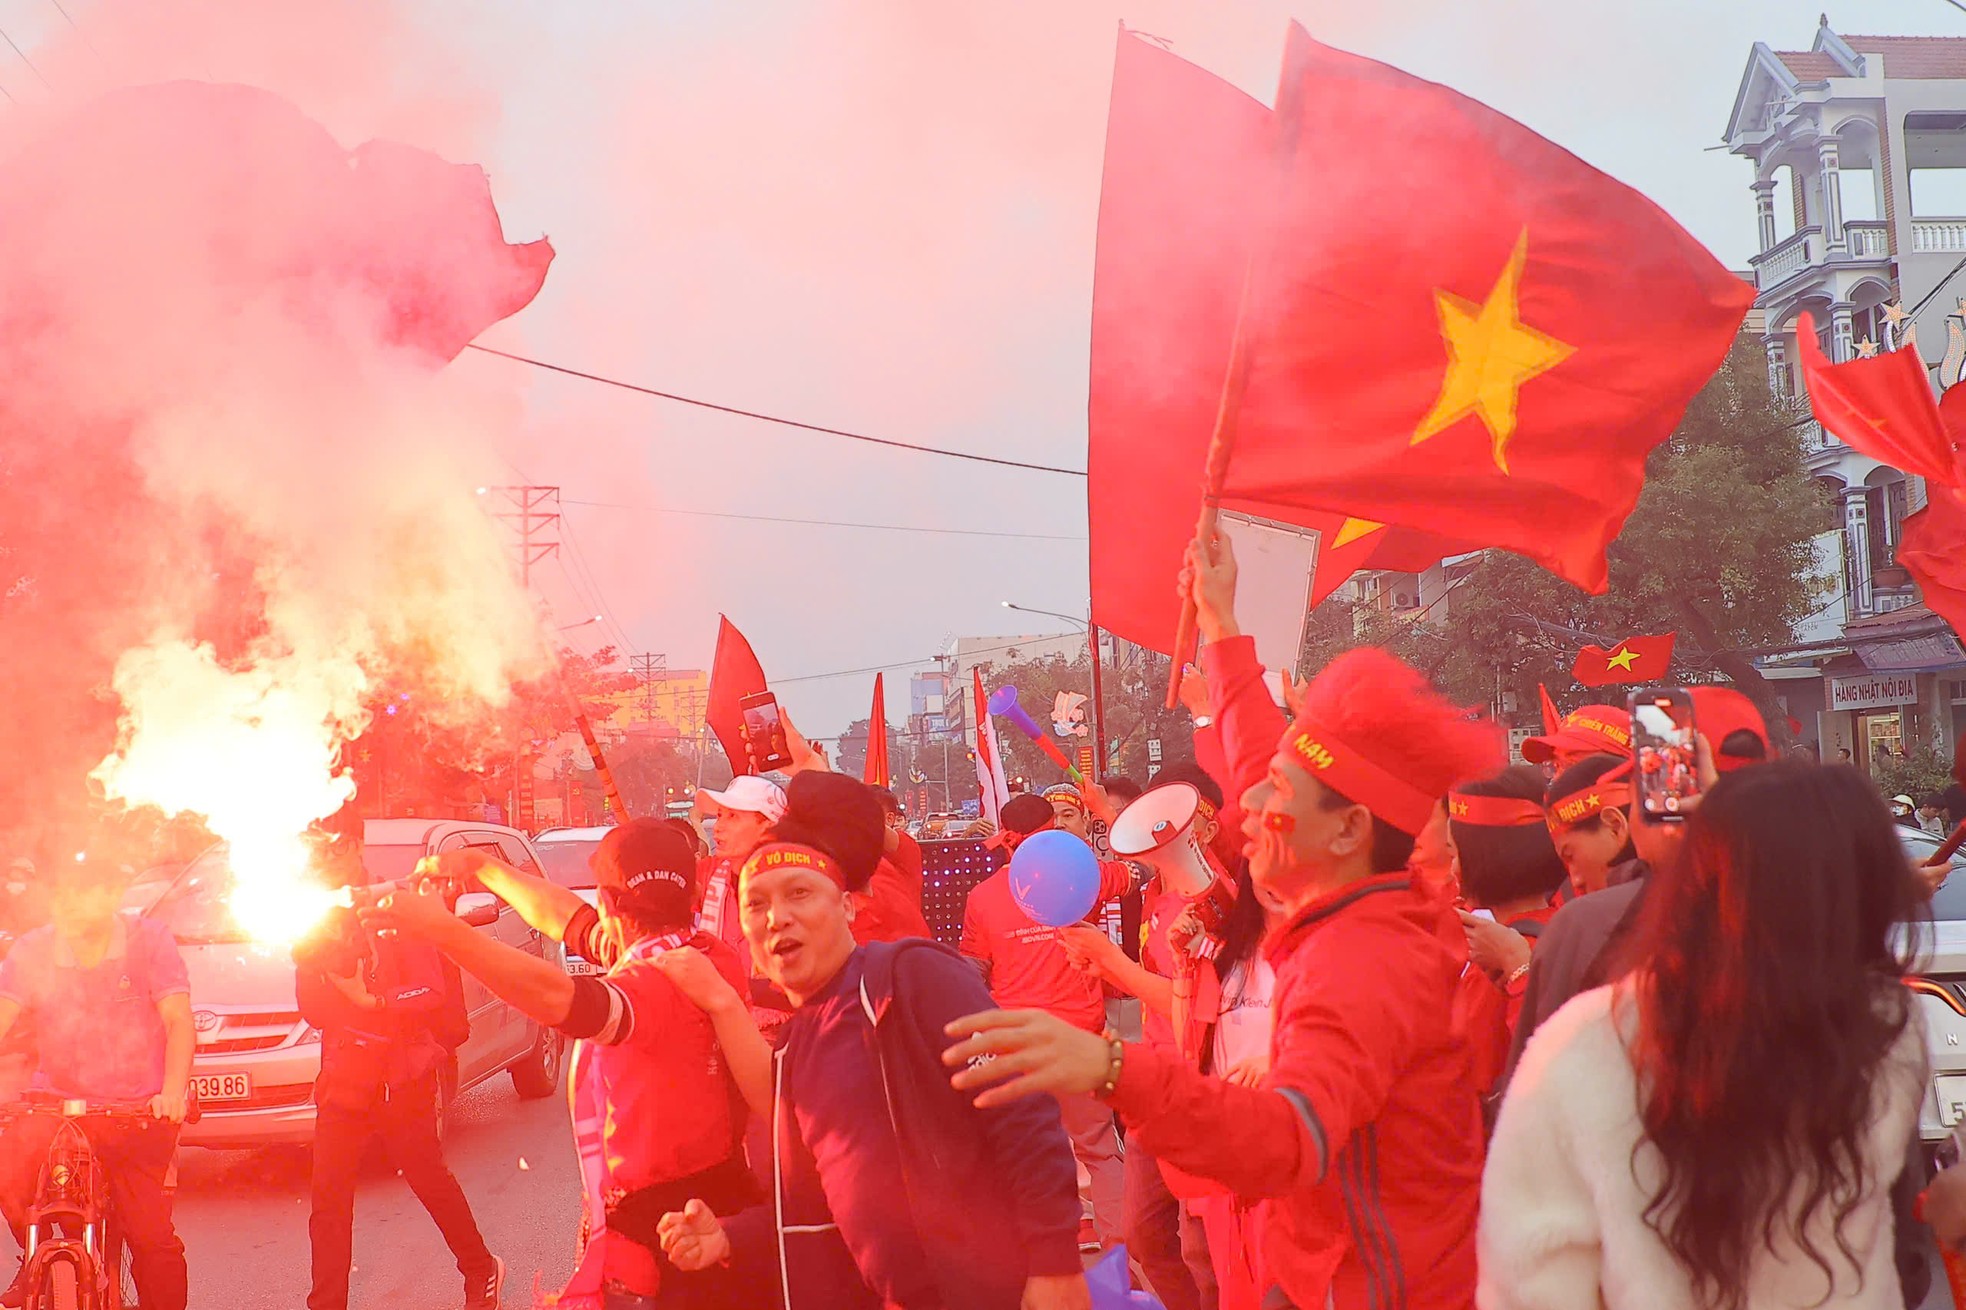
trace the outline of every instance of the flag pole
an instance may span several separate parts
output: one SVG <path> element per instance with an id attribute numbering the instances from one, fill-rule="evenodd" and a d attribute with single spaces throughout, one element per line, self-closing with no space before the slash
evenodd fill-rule
<path id="1" fill-rule="evenodd" d="M 1252 352 L 1248 329 L 1249 309 L 1259 259 L 1253 248 L 1243 276 L 1231 350 L 1205 463 L 1201 505 L 1195 535 L 1199 541 L 1212 542 L 1218 527 L 1219 502 L 1237 437 L 1240 412 L 1250 369 Z M 1171 710 L 1179 704 L 1179 690 L 1184 668 L 1195 660 L 1197 644 L 1197 612 L 1191 591 L 1183 595 L 1164 707 Z"/>

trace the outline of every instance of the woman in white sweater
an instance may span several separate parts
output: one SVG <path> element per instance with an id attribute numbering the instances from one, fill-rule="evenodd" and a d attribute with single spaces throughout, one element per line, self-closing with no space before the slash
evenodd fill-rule
<path id="1" fill-rule="evenodd" d="M 1893 926 L 1919 913 L 1922 900 L 1879 794 L 1855 769 L 1781 763 L 1746 769 L 1723 778 L 1690 820 L 1679 867 L 1653 875 L 1636 944 L 1637 969 L 1621 982 L 1576 997 L 1536 1033 L 1507 1092 L 1484 1175 L 1479 1237 L 1481 1310 L 1740 1310 L 1818 1306 L 1901 1310 L 1890 1193 L 1913 1132 L 1927 1074 L 1922 1030 L 1902 979 L 1907 964 L 1893 946 Z"/>

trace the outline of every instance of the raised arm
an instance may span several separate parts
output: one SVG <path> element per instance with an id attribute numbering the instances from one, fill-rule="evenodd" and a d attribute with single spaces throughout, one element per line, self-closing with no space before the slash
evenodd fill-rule
<path id="1" fill-rule="evenodd" d="M 391 929 L 441 950 L 464 971 L 483 981 L 491 991 L 538 1022 L 555 1027 L 566 1023 L 574 1007 L 576 982 L 562 967 L 540 956 L 507 946 L 476 930 L 452 913 L 439 897 L 427 891 L 401 891 L 359 912 L 364 927 L 374 930 Z"/>
<path id="2" fill-rule="evenodd" d="M 417 872 L 459 881 L 475 877 L 487 891 L 501 899 L 532 927 L 556 940 L 564 940 L 568 924 L 585 903 L 577 893 L 541 875 L 524 872 L 479 850 L 452 851 L 420 862 Z"/>

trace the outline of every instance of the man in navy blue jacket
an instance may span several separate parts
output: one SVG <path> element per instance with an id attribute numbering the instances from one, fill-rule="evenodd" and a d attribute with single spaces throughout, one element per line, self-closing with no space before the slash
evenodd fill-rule
<path id="1" fill-rule="evenodd" d="M 721 1221 L 697 1201 L 660 1221 L 664 1249 L 679 1268 L 702 1268 L 725 1261 L 795 1310 L 872 1305 L 909 1310 L 1082 1310 L 1090 1304 L 1077 1243 L 1080 1215 L 1074 1159 L 1054 1101 L 1036 1097 L 986 1111 L 949 1086 L 941 1061 L 951 1019 L 991 1008 L 990 995 L 972 967 L 947 948 L 922 940 L 854 946 L 850 891 L 865 884 L 878 861 L 883 824 L 878 802 L 864 784 L 830 773 L 808 773 L 793 780 L 787 816 L 743 868 L 739 902 L 747 938 L 769 977 L 797 1006 L 776 1059 L 751 1025 L 745 1001 L 690 951 L 669 952 L 661 965 L 713 1018 L 732 1070 L 754 1106 L 778 1125 L 772 1175 L 780 1184 L 776 1203 Z M 842 1246 L 863 1287 L 842 1287 Z"/>

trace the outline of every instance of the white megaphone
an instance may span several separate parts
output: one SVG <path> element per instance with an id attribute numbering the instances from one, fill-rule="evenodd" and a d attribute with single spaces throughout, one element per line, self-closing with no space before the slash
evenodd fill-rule
<path id="1" fill-rule="evenodd" d="M 1109 835 L 1110 848 L 1117 857 L 1139 860 L 1153 868 L 1168 889 L 1187 898 L 1197 897 L 1210 888 L 1217 878 L 1207 859 L 1199 836 L 1197 820 L 1201 801 L 1199 790 L 1191 783 L 1179 782 L 1152 789 L 1127 806 L 1113 823 Z"/>

